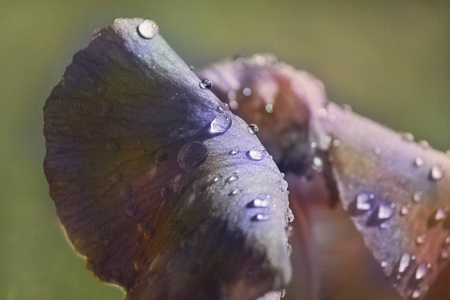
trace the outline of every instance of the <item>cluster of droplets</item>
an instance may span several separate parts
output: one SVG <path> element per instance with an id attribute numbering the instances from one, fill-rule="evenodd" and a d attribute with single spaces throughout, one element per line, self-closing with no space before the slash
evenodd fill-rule
<path id="1" fill-rule="evenodd" d="M 370 193 L 359 193 L 350 205 L 348 209 L 350 214 L 354 216 L 367 215 L 365 214 L 371 213 L 367 219 L 366 224 L 368 226 L 379 226 L 382 228 L 386 228 L 386 221 L 388 220 L 395 214 L 396 208 L 395 204 L 385 201 L 380 201 L 376 198 L 374 194 Z"/>

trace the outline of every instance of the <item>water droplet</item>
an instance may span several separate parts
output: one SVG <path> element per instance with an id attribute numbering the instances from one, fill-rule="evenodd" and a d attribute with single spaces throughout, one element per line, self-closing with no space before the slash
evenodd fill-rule
<path id="1" fill-rule="evenodd" d="M 282 289 L 281 292 L 281 298 L 284 298 L 286 295 L 286 289 Z"/>
<path id="2" fill-rule="evenodd" d="M 257 125 L 253 124 L 249 124 L 248 131 L 250 134 L 254 134 L 253 135 L 258 133 L 259 131 L 259 129 Z"/>
<path id="3" fill-rule="evenodd" d="M 412 196 L 414 202 L 419 202 L 421 200 L 423 193 L 422 191 L 416 191 L 415 193 L 414 191 L 413 198 Z"/>
<path id="4" fill-rule="evenodd" d="M 400 274 L 404 273 L 409 266 L 411 261 L 411 259 L 410 254 L 406 253 L 404 253 L 401 257 L 399 262 L 398 271 Z"/>
<path id="5" fill-rule="evenodd" d="M 269 217 L 266 215 L 262 214 L 259 214 L 255 215 L 252 219 L 252 221 L 265 221 L 269 220 Z"/>
<path id="6" fill-rule="evenodd" d="M 442 250 L 440 254 L 440 258 L 443 259 L 448 259 L 448 258 L 450 255 L 450 248 L 447 247 L 443 249 Z"/>
<path id="7" fill-rule="evenodd" d="M 217 183 L 222 177 L 223 176 L 219 174 L 219 176 L 218 174 L 215 178 L 214 176 L 213 183 Z"/>
<path id="8" fill-rule="evenodd" d="M 189 68 L 191 71 L 194 71 L 195 69 L 193 65 L 190 65 Z"/>
<path id="9" fill-rule="evenodd" d="M 225 180 L 226 183 L 230 183 L 235 181 L 239 179 L 239 177 L 237 173 L 235 173 L 229 177 Z"/>
<path id="10" fill-rule="evenodd" d="M 430 178 L 435 181 L 438 181 L 442 179 L 444 175 L 444 173 L 443 168 L 442 168 L 438 166 L 433 166 L 430 172 Z"/>
<path id="11" fill-rule="evenodd" d="M 421 140 L 418 142 L 420 146 L 424 149 L 428 149 L 429 148 L 429 144 L 428 142 L 424 140 Z"/>
<path id="12" fill-rule="evenodd" d="M 208 151 L 206 146 L 200 142 L 191 142 L 193 143 L 188 143 L 182 146 L 178 153 L 177 158 L 177 162 L 181 169 L 186 170 L 190 170 L 195 168 L 201 165 L 206 159 L 208 155 Z"/>
<path id="13" fill-rule="evenodd" d="M 243 89 L 242 93 L 247 97 L 248 97 L 252 94 L 252 90 L 249 88 L 247 87 Z"/>
<path id="14" fill-rule="evenodd" d="M 288 242 L 287 244 L 287 248 L 288 256 L 291 256 L 293 251 L 292 247 Z"/>
<path id="15" fill-rule="evenodd" d="M 131 198 L 132 194 L 132 186 L 130 185 L 126 185 L 121 188 L 120 194 L 122 198 L 122 199 L 127 200 Z"/>
<path id="16" fill-rule="evenodd" d="M 444 209 L 440 208 L 436 211 L 435 218 L 436 221 L 441 221 L 445 219 L 446 218 L 446 214 Z"/>
<path id="17" fill-rule="evenodd" d="M 382 261 L 380 265 L 381 265 L 382 268 L 386 268 L 388 266 L 388 262 L 386 261 Z"/>
<path id="18" fill-rule="evenodd" d="M 209 128 L 209 132 L 212 134 L 221 134 L 226 132 L 231 126 L 232 122 L 230 117 L 224 114 L 220 114 L 211 121 Z"/>
<path id="19" fill-rule="evenodd" d="M 444 241 L 444 244 L 450 244 L 450 236 L 447 236 Z"/>
<path id="20" fill-rule="evenodd" d="M 371 209 L 371 200 L 375 199 L 373 194 L 360 193 L 362 194 L 357 195 L 356 200 L 356 209 L 360 211 L 367 211 Z"/>
<path id="21" fill-rule="evenodd" d="M 135 271 L 139 271 L 141 267 L 141 265 L 139 261 L 135 261 L 133 265 L 135 270 Z"/>
<path id="22" fill-rule="evenodd" d="M 269 113 L 273 113 L 273 104 L 267 104 L 265 107 L 266 112 Z"/>
<path id="23" fill-rule="evenodd" d="M 417 157 L 414 162 L 414 164 L 416 167 L 420 167 L 423 166 L 424 162 L 422 158 L 418 157 Z"/>
<path id="24" fill-rule="evenodd" d="M 200 88 L 205 89 L 210 89 L 212 86 L 212 82 L 208 79 L 205 78 L 204 80 L 203 78 L 199 84 Z"/>
<path id="25" fill-rule="evenodd" d="M 295 218 L 293 213 L 291 209 L 289 208 L 288 208 L 286 216 L 286 219 L 288 223 L 292 223 L 293 222 Z"/>
<path id="26" fill-rule="evenodd" d="M 249 203 L 248 203 L 247 207 L 252 208 L 266 208 L 268 205 L 268 200 L 264 199 L 256 198 Z"/>
<path id="27" fill-rule="evenodd" d="M 411 296 L 413 299 L 417 299 L 420 298 L 422 294 L 420 289 L 415 289 L 412 294 Z"/>
<path id="28" fill-rule="evenodd" d="M 323 163 L 322 159 L 318 157 L 314 157 L 313 160 L 312 169 L 317 172 L 321 172 L 323 168 Z"/>
<path id="29" fill-rule="evenodd" d="M 293 227 L 289 225 L 287 226 L 286 227 L 286 233 L 288 238 L 292 237 L 293 235 Z"/>
<path id="30" fill-rule="evenodd" d="M 403 139 L 404 140 L 408 142 L 412 142 L 414 141 L 414 137 L 411 133 L 407 132 L 403 133 L 401 133 L 401 135 Z"/>
<path id="31" fill-rule="evenodd" d="M 404 216 L 408 214 L 409 214 L 409 210 L 410 210 L 409 206 L 402 206 L 400 212 L 402 216 Z"/>
<path id="32" fill-rule="evenodd" d="M 231 155 L 235 155 L 239 153 L 239 149 L 233 149 L 235 150 L 230 150 L 228 153 Z"/>
<path id="33" fill-rule="evenodd" d="M 415 240 L 418 245 L 421 245 L 425 243 L 427 237 L 426 233 L 423 233 L 416 237 L 416 240 Z"/>
<path id="34" fill-rule="evenodd" d="M 265 156 L 266 152 L 265 151 L 255 150 L 257 149 L 252 149 L 247 152 L 246 155 L 249 159 L 254 161 L 258 161 L 262 160 Z"/>
<path id="35" fill-rule="evenodd" d="M 383 221 L 387 220 L 392 217 L 392 216 L 394 213 L 394 208 L 391 204 L 381 203 L 379 207 L 378 208 L 377 218 L 381 221 Z"/>
<path id="36" fill-rule="evenodd" d="M 239 193 L 239 189 L 235 188 L 237 189 L 232 190 L 229 194 L 229 196 L 233 196 Z"/>
<path id="37" fill-rule="evenodd" d="M 136 216 L 139 210 L 139 206 L 137 205 L 132 205 L 130 206 L 129 206 L 127 210 L 127 214 L 130 216 Z"/>
<path id="38" fill-rule="evenodd" d="M 420 280 L 424 278 L 428 272 L 428 269 L 426 264 L 425 263 L 421 263 L 417 268 L 415 274 L 415 278 L 416 280 Z"/>
<path id="39" fill-rule="evenodd" d="M 338 139 L 333 139 L 332 144 L 332 146 L 336 148 L 340 146 L 341 145 L 341 141 Z"/>
<path id="40" fill-rule="evenodd" d="M 140 36 L 146 39 L 151 39 L 155 37 L 158 33 L 159 29 L 158 26 L 154 21 L 150 20 L 144 20 L 137 28 L 138 32 Z"/>

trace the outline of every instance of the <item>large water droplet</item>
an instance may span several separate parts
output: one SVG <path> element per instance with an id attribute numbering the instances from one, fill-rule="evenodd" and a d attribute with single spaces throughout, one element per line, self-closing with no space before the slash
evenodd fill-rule
<path id="1" fill-rule="evenodd" d="M 247 207 L 252 208 L 266 208 L 268 205 L 268 200 L 259 198 L 256 198 L 249 203 L 248 203 Z"/>
<path id="2" fill-rule="evenodd" d="M 351 215 L 360 215 L 367 212 L 372 209 L 373 202 L 374 198 L 374 194 L 361 193 L 356 196 L 356 197 L 348 209 Z"/>
<path id="3" fill-rule="evenodd" d="M 154 21 L 150 20 L 144 20 L 137 28 L 137 30 L 140 36 L 146 39 L 151 39 L 155 37 L 158 33 L 159 29 L 157 24 Z"/>
<path id="4" fill-rule="evenodd" d="M 256 149 L 252 149 L 247 152 L 246 155 L 249 159 L 255 161 L 259 161 L 263 159 L 265 157 L 266 153 L 265 151 L 261 151 Z"/>
<path id="5" fill-rule="evenodd" d="M 209 131 L 210 133 L 215 135 L 217 134 L 221 134 L 227 131 L 231 126 L 232 122 L 230 117 L 224 114 L 220 114 L 214 118 L 211 122 L 209 127 Z"/>
<path id="6" fill-rule="evenodd" d="M 400 274 L 404 273 L 409 266 L 411 261 L 411 259 L 410 254 L 406 253 L 404 253 L 401 257 L 399 262 L 398 271 Z"/>
<path id="7" fill-rule="evenodd" d="M 258 126 L 255 124 L 249 124 L 248 131 L 251 134 L 257 134 L 259 130 Z"/>
<path id="8" fill-rule="evenodd" d="M 139 206 L 137 205 L 132 205 L 130 206 L 129 206 L 127 210 L 127 214 L 130 216 L 136 216 L 139 210 Z"/>
<path id="9" fill-rule="evenodd" d="M 203 78 L 199 84 L 200 88 L 205 89 L 210 89 L 212 86 L 212 82 L 208 79 L 205 78 L 204 80 Z"/>
<path id="10" fill-rule="evenodd" d="M 186 144 L 182 146 L 178 153 L 177 157 L 177 161 L 180 167 L 184 170 L 190 170 L 195 168 L 201 165 L 206 159 L 208 155 L 208 151 L 206 146 L 200 142 L 192 142 Z"/>
<path id="11" fill-rule="evenodd" d="M 442 168 L 438 166 L 433 166 L 430 172 L 430 178 L 435 181 L 438 181 L 442 179 L 444 175 L 444 173 L 443 168 Z"/>

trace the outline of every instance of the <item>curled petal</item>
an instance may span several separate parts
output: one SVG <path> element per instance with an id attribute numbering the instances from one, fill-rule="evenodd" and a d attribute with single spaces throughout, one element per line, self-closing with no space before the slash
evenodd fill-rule
<path id="1" fill-rule="evenodd" d="M 44 167 L 58 215 L 75 249 L 87 258 L 87 265 L 101 280 L 118 284 L 127 290 L 129 299 L 176 299 L 185 298 L 208 299 L 217 298 L 230 299 L 243 298 L 254 299 L 270 291 L 281 290 L 289 281 L 291 272 L 288 258 L 286 229 L 287 195 L 284 181 L 277 168 L 255 136 L 249 133 L 248 125 L 229 111 L 207 88 L 204 84 L 170 48 L 159 34 L 155 22 L 138 19 L 119 19 L 93 37 L 88 47 L 77 53 L 60 82 L 48 99 L 44 111 L 47 152 Z M 264 206 L 255 205 L 257 199 L 264 202 Z M 251 150 L 259 159 L 248 155 Z"/>

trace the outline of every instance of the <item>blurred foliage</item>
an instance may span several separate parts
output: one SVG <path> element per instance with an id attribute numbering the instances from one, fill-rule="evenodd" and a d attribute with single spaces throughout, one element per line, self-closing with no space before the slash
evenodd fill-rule
<path id="1" fill-rule="evenodd" d="M 86 46 L 91 35 L 118 17 L 141 17 L 156 20 L 165 38 L 187 63 L 198 67 L 234 54 L 273 53 L 281 60 L 312 73 L 325 82 L 330 100 L 349 104 L 358 112 L 397 130 L 411 131 L 420 139 L 426 139 L 439 150 L 450 148 L 450 86 L 448 82 L 450 75 L 450 1 L 391 0 L 373 1 L 330 0 L 308 1 L 143 1 L 22 1 L 0 0 L 0 86 L 1 166 L 0 213 L 0 299 L 122 299 L 123 295 L 120 289 L 99 283 L 85 268 L 84 261 L 71 250 L 59 225 L 43 173 L 42 162 L 45 152 L 42 130 L 43 125 L 42 106 L 76 51 Z"/>

